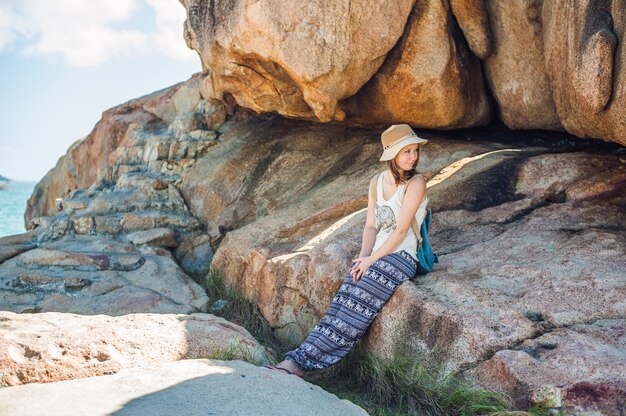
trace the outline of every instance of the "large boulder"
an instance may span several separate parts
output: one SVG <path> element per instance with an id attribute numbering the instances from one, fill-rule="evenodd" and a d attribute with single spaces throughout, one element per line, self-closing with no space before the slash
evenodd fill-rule
<path id="1" fill-rule="evenodd" d="M 567 131 L 580 137 L 592 137 L 620 143 L 626 146 L 626 104 L 625 71 L 626 55 L 623 51 L 621 39 L 626 29 L 625 5 L 623 1 L 589 0 L 582 0 L 574 2 L 554 2 L 546 1 L 543 6 L 543 33 L 545 56 L 545 67 L 550 79 L 554 101 L 561 122 Z"/>
<path id="2" fill-rule="evenodd" d="M 484 2 L 489 16 L 490 30 L 493 35 L 493 52 L 483 60 L 486 79 L 490 90 L 497 103 L 500 119 L 511 129 L 535 129 L 562 130 L 552 94 L 550 80 L 544 64 L 544 51 L 542 17 L 542 9 L 543 1 L 508 1 L 488 0 Z"/>
<path id="3" fill-rule="evenodd" d="M 350 2 L 346 4 L 320 1 L 308 2 L 306 6 L 279 0 L 241 0 L 235 1 L 181 0 L 187 10 L 185 35 L 188 46 L 199 52 L 205 76 L 201 89 L 203 97 L 212 102 L 235 104 L 260 112 L 273 112 L 290 117 L 323 121 L 344 121 L 351 125 L 382 126 L 403 121 L 417 127 L 450 129 L 485 125 L 495 113 L 511 129 L 565 130 L 582 138 L 590 137 L 626 144 L 623 74 L 624 60 L 620 40 L 626 26 L 622 1 L 584 0 L 573 2 L 536 1 L 454 0 L 403 1 L 392 3 Z"/>
<path id="4" fill-rule="evenodd" d="M 626 372 L 626 322 L 622 319 L 601 319 L 557 329 L 534 338 L 526 340 L 514 349 L 500 350 L 488 360 L 483 362 L 471 372 L 476 380 L 487 388 L 504 391 L 513 395 L 519 407 L 526 407 L 530 401 L 549 407 L 562 407 L 564 403 L 574 415 L 593 410 L 608 415 L 618 415 L 626 399 L 626 381 L 623 376 Z"/>
<path id="5" fill-rule="evenodd" d="M 135 313 L 117 317 L 105 315 L 81 315 L 53 312 L 34 314 L 17 314 L 10 312 L 0 312 L 0 386 L 12 386 L 21 384 L 50 382 L 110 374 L 129 367 L 156 365 L 176 360 L 227 355 L 240 359 L 250 359 L 262 363 L 268 360 L 265 350 L 244 328 L 209 314 L 197 313 L 189 315 L 177 314 Z"/>
<path id="6" fill-rule="evenodd" d="M 489 25 L 489 17 L 486 10 L 484 0 L 449 0 L 450 7 L 459 26 L 462 31 L 470 49 L 479 59 L 484 59 L 492 53 L 493 49 L 493 40 L 491 31 Z"/>
<path id="7" fill-rule="evenodd" d="M 206 415 L 215 414 L 222 415 L 245 416 L 252 414 L 262 416 L 287 415 L 322 416 L 347 415 L 367 416 L 366 412 L 359 407 L 299 378 L 239 361 L 227 361 L 196 359 L 150 366 L 124 369 L 115 374 L 46 384 L 31 384 L 0 389 L 0 413 L 15 416 L 45 414 L 50 416 L 107 415 Z"/>
<path id="8" fill-rule="evenodd" d="M 185 36 L 188 46 L 198 51 L 206 76 L 202 91 L 204 98 L 235 101 L 240 105 L 258 112 L 276 112 L 289 117 L 314 118 L 322 121 L 343 120 L 345 115 L 338 102 L 355 94 L 376 72 L 391 49 L 403 33 L 407 19 L 415 0 L 404 0 L 389 2 L 382 0 L 355 0 L 347 2 L 308 1 L 304 4 L 281 0 L 241 0 L 231 1 L 181 0 L 187 10 Z"/>
<path id="9" fill-rule="evenodd" d="M 140 161 L 147 163 L 158 156 L 153 148 L 159 144 L 159 137 L 149 137 L 158 135 L 179 117 L 196 113 L 207 114 L 208 120 L 224 109 L 219 108 L 203 109 L 200 105 L 199 85 L 201 76 L 197 74 L 188 80 L 122 104 L 104 111 L 101 119 L 87 136 L 76 141 L 67 152 L 36 186 L 27 204 L 25 219 L 27 226 L 32 218 L 56 214 L 57 210 L 55 200 L 69 195 L 72 191 L 87 188 L 102 180 L 111 180 L 116 172 L 111 173 L 111 166 L 132 165 Z"/>
<path id="10" fill-rule="evenodd" d="M 439 0 L 417 1 L 408 20 L 404 33 L 374 77 L 353 97 L 347 100 L 343 105 L 348 115 L 347 123 L 386 125 L 390 123 L 403 123 L 428 128 L 450 129 L 486 125 L 494 114 L 483 83 L 482 69 L 479 59 L 469 51 L 467 44 L 455 23 L 455 18 L 449 5 Z M 488 32 L 478 30 L 484 17 L 484 9 L 475 8 L 482 11 L 481 18 L 457 11 L 467 23 L 468 31 L 476 32 L 476 47 L 487 52 L 489 47 L 480 43 L 489 43 Z"/>

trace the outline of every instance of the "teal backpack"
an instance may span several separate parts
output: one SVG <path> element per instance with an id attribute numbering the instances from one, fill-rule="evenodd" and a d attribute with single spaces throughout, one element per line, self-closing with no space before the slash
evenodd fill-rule
<path id="1" fill-rule="evenodd" d="M 425 216 L 419 229 L 416 218 L 413 218 L 411 226 L 418 240 L 417 254 L 418 263 L 416 273 L 419 274 L 425 274 L 429 272 L 433 269 L 434 263 L 440 263 L 437 255 L 433 253 L 429 240 L 428 235 L 430 229 L 431 215 L 431 210 L 426 208 Z M 370 187 L 372 195 L 374 201 L 377 201 L 377 187 L 376 185 L 379 175 L 376 175 L 370 183 Z M 401 204 L 406 190 L 405 186 L 399 198 Z"/>

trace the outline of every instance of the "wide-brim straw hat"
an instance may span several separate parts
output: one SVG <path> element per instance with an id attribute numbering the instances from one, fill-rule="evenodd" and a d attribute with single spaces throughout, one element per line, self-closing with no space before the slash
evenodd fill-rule
<path id="1" fill-rule="evenodd" d="M 383 132 L 381 136 L 381 140 L 383 148 L 383 152 L 380 161 L 385 161 L 393 159 L 400 150 L 405 146 L 409 144 L 425 143 L 429 140 L 418 137 L 410 126 L 406 124 L 400 124 L 398 125 L 393 125 Z"/>

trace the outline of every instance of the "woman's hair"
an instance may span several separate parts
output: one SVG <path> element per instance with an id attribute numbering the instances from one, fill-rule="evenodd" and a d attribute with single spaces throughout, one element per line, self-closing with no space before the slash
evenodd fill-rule
<path id="1" fill-rule="evenodd" d="M 406 182 L 410 179 L 417 174 L 416 168 L 419 161 L 419 146 L 418 148 L 418 156 L 416 160 L 411 169 L 404 172 L 404 177 L 402 177 L 395 161 L 395 158 L 387 161 L 387 164 L 394 178 L 395 185 L 399 185 Z"/>

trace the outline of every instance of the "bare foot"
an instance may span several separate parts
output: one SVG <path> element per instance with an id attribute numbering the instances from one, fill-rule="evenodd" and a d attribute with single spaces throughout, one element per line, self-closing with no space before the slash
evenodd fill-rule
<path id="1" fill-rule="evenodd" d="M 304 371 L 297 366 L 293 361 L 289 360 L 285 360 L 274 366 L 266 366 L 269 368 L 289 374 L 295 375 L 301 377 L 304 375 Z"/>

